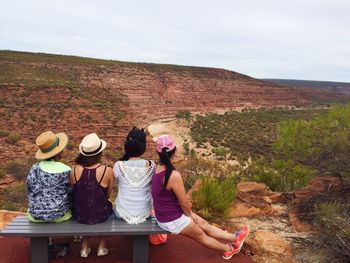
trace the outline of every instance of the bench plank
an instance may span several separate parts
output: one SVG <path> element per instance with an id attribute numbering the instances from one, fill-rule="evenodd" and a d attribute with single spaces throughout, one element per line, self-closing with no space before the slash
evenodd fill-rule
<path id="1" fill-rule="evenodd" d="M 154 218 L 149 219 L 143 223 L 135 225 L 128 224 L 123 220 L 118 220 L 112 219 L 99 224 L 91 225 L 80 224 L 73 220 L 66 221 L 61 223 L 35 223 L 31 222 L 24 216 L 18 216 L 1 231 L 0 232 L 0 236 L 16 236 L 31 237 L 31 263 L 48 263 L 48 237 L 81 235 L 86 236 L 100 236 L 123 235 L 133 235 L 133 262 L 138 263 L 148 263 L 149 251 L 149 245 L 148 234 L 168 233 L 168 232 L 159 227 Z"/>
<path id="2" fill-rule="evenodd" d="M 144 235 L 160 233 L 168 233 L 159 227 L 154 219 L 150 219 L 143 223 L 135 225 L 128 224 L 123 220 L 116 220 L 112 219 L 102 223 L 93 225 L 88 225 L 77 223 L 76 221 L 72 220 L 60 223 L 35 223 L 31 222 L 24 216 L 18 216 L 3 230 L 0 233 L 1 236 L 22 236 L 26 237 L 45 236 L 59 236 L 82 235 L 102 236 L 105 235 Z"/>

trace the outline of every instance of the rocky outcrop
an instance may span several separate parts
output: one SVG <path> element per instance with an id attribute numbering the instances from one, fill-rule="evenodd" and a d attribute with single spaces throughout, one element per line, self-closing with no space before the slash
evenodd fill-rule
<path id="1" fill-rule="evenodd" d="M 294 207 L 288 213 L 289 220 L 292 226 L 296 231 L 303 232 L 312 232 L 318 230 L 313 223 L 307 220 L 309 211 L 305 211 L 301 208 L 303 203 L 304 203 L 311 199 L 316 198 L 329 193 L 340 191 L 343 187 L 343 181 L 338 177 L 315 177 L 308 186 L 298 189 L 293 192 L 294 200 L 293 199 Z"/>
<path id="2" fill-rule="evenodd" d="M 294 263 L 293 254 L 291 245 L 278 235 L 268 231 L 264 230 L 257 230 L 253 235 L 253 237 L 248 238 L 245 243 L 245 249 L 252 255 L 255 262 L 264 263 Z"/>
<path id="3" fill-rule="evenodd" d="M 4 210 L 0 210 L 0 230 L 5 229 L 3 228 L 17 216 L 20 215 L 25 215 L 25 213 L 21 212 L 12 211 Z"/>
<path id="4" fill-rule="evenodd" d="M 237 185 L 236 196 L 236 200 L 233 206 L 230 210 L 229 215 L 232 217 L 248 217 L 262 215 L 280 215 L 286 213 L 286 207 L 284 204 L 286 201 L 285 197 L 282 194 L 271 191 L 265 184 L 253 182 L 242 182 Z"/>
<path id="5" fill-rule="evenodd" d="M 303 201 L 317 196 L 323 193 L 323 194 L 329 192 L 335 191 L 339 191 L 343 187 L 343 183 L 340 177 L 315 177 L 310 183 L 309 185 L 303 188 L 298 189 L 293 192 L 294 196 L 297 201 Z"/>
<path id="6" fill-rule="evenodd" d="M 14 177 L 9 175 L 6 175 L 0 179 L 0 188 L 4 188 L 6 187 L 10 184 L 15 181 Z"/>

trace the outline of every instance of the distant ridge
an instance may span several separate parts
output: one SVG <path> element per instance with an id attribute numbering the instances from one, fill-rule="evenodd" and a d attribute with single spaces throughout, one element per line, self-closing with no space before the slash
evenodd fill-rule
<path id="1" fill-rule="evenodd" d="M 350 82 L 343 82 L 325 81 L 305 80 L 285 79 L 260 79 L 260 80 L 278 84 L 287 86 L 300 87 L 305 87 L 326 88 L 338 88 L 349 87 L 350 89 Z"/>

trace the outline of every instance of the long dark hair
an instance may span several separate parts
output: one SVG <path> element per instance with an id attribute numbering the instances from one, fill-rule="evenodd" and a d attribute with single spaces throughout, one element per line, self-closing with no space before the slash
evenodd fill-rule
<path id="1" fill-rule="evenodd" d="M 134 127 L 128 134 L 126 138 L 126 140 L 124 144 L 124 150 L 125 152 L 122 158 L 118 159 L 122 161 L 126 161 L 131 157 L 138 157 L 144 154 L 144 153 L 146 149 L 146 134 L 143 129 L 144 128 L 140 129 L 136 127 Z"/>
<path id="2" fill-rule="evenodd" d="M 98 163 L 101 161 L 102 156 L 102 152 L 101 152 L 97 154 L 92 156 L 86 156 L 80 153 L 76 159 L 75 158 L 75 163 L 80 165 L 84 167 L 88 167 Z"/>
<path id="3" fill-rule="evenodd" d="M 159 158 L 159 162 L 161 165 L 165 165 L 166 167 L 164 182 L 164 188 L 165 188 L 169 180 L 171 174 L 173 170 L 176 170 L 173 165 L 170 159 L 174 154 L 176 150 L 176 146 L 173 150 L 170 151 L 169 152 L 167 147 L 162 148 L 162 153 L 160 153 L 158 151 Z"/>

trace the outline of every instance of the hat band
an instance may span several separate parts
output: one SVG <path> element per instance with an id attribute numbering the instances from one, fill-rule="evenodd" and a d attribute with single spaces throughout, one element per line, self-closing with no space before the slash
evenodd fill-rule
<path id="1" fill-rule="evenodd" d="M 103 144 L 102 145 L 102 141 L 101 140 L 100 145 L 96 150 L 89 152 L 84 151 L 84 149 L 82 149 L 82 152 L 86 155 L 94 155 L 98 153 L 101 149 Z"/>
<path id="2" fill-rule="evenodd" d="M 49 147 L 45 149 L 41 149 L 41 152 L 46 153 L 47 153 L 55 149 L 59 144 L 59 138 L 57 137 L 55 142 Z"/>

